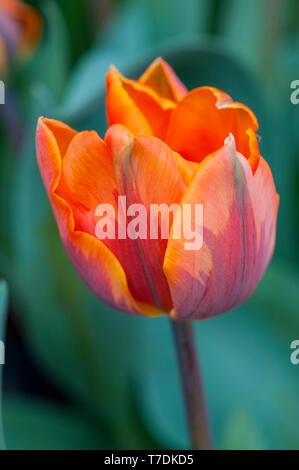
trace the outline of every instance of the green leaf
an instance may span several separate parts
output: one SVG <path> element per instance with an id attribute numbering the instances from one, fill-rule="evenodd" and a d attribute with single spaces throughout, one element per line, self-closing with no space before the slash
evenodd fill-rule
<path id="1" fill-rule="evenodd" d="M 5 447 L 4 432 L 3 434 L 2 414 L 2 373 L 4 364 L 2 363 L 4 358 L 5 360 L 4 353 L 5 328 L 6 322 L 6 316 L 8 297 L 8 292 L 7 285 L 4 281 L 0 281 L 0 450 L 3 450 Z"/>
<path id="2" fill-rule="evenodd" d="M 47 1 L 44 5 L 42 9 L 45 21 L 44 32 L 42 41 L 32 60 L 21 73 L 26 74 L 29 83 L 40 83 L 47 87 L 56 98 L 60 97 L 64 88 L 68 74 L 70 62 L 69 39 L 64 19 L 56 2 Z"/>
<path id="3" fill-rule="evenodd" d="M 107 449 L 110 445 L 103 436 L 103 430 L 93 422 L 92 417 L 87 417 L 74 410 L 49 402 L 30 399 L 20 396 L 12 398 L 6 398 L 3 409 L 3 416 L 7 447 L 8 450 L 84 450 Z"/>
<path id="4" fill-rule="evenodd" d="M 226 450 L 265 450 L 264 438 L 261 435 L 259 427 L 246 410 L 237 408 L 232 411 L 232 412 L 225 426 L 223 434 L 221 447 Z"/>
<path id="5" fill-rule="evenodd" d="M 227 447 L 234 449 L 252 447 L 271 449 L 297 449 L 299 440 L 298 424 L 299 416 L 297 393 L 299 382 L 298 368 L 290 363 L 290 344 L 292 340 L 297 339 L 299 328 L 298 306 L 299 302 L 298 275 L 294 277 L 291 270 L 273 265 L 268 270 L 263 280 L 250 300 L 241 307 L 227 314 L 201 322 L 194 322 L 197 338 L 198 352 L 201 364 L 216 448 Z M 182 406 L 182 400 L 170 331 L 165 318 L 147 322 L 147 333 L 144 337 L 145 358 L 140 356 L 139 387 L 139 404 L 145 420 L 154 435 L 163 442 L 166 448 L 188 448 L 188 439 Z M 246 429 L 237 432 L 238 425 L 234 416 L 236 409 L 246 410 Z"/>
<path id="6" fill-rule="evenodd" d="M 147 21 L 146 12 L 143 5 L 139 4 L 138 6 L 128 7 L 115 17 L 114 21 L 110 23 L 101 35 L 99 42 L 94 49 L 90 51 L 80 60 L 73 73 L 70 80 L 58 112 L 62 119 L 75 119 L 97 110 L 99 106 L 102 106 L 105 87 L 105 76 L 111 64 L 121 68 L 126 66 L 142 57 L 145 48 L 149 47 L 150 43 L 150 34 Z"/>
<path id="7" fill-rule="evenodd" d="M 89 112 L 93 112 L 102 105 L 105 88 L 105 76 L 110 65 L 114 64 L 124 72 L 130 70 L 148 56 L 148 52 L 155 47 L 157 51 L 154 56 L 160 55 L 158 48 L 171 42 L 181 43 L 187 39 L 194 37 L 199 30 L 204 30 L 210 14 L 211 2 L 206 0 L 190 0 L 184 3 L 179 0 L 167 0 L 162 2 L 158 0 L 142 0 L 137 3 L 129 3 L 118 12 L 101 35 L 97 46 L 83 57 L 76 66 L 59 109 L 60 116 L 65 119 L 73 119 L 84 116 Z"/>
<path id="8" fill-rule="evenodd" d="M 121 68 L 129 59 L 129 54 L 127 54 L 125 61 L 119 49 L 107 48 L 103 51 L 97 48 L 86 54 L 79 62 L 71 78 L 62 101 L 57 111 L 58 116 L 62 120 L 70 120 L 79 119 L 86 116 L 87 113 L 95 112 L 102 103 L 105 86 L 105 76 L 109 68 L 112 63 Z"/>
<path id="9" fill-rule="evenodd" d="M 151 32 L 152 44 L 157 44 L 170 39 L 183 40 L 189 37 L 193 37 L 199 32 L 203 32 L 207 30 L 213 5 L 211 1 L 207 0 L 189 0 L 185 3 L 180 0 L 165 0 L 162 2 L 159 0 L 142 0 L 148 9 L 147 16 Z"/>
<path id="10" fill-rule="evenodd" d="M 288 11 L 288 2 L 283 2 L 280 0 L 274 0 L 271 4 L 271 15 L 266 15 L 269 9 L 269 4 L 268 0 L 239 0 L 236 2 L 232 0 L 225 2 L 221 2 L 220 17 L 220 24 L 219 33 L 224 36 L 232 51 L 236 52 L 239 56 L 244 61 L 262 76 L 271 84 L 272 78 L 271 70 L 275 62 L 276 54 L 280 46 L 280 42 L 286 21 L 286 15 Z M 265 22 L 265 14 L 267 18 Z"/>
<path id="11" fill-rule="evenodd" d="M 189 442 L 183 406 L 183 397 L 181 391 L 181 386 L 176 363 L 176 357 L 171 334 L 170 321 L 167 317 L 153 319 L 143 319 L 142 346 L 138 359 L 139 370 L 137 376 L 136 384 L 138 393 L 137 398 L 140 411 L 153 436 L 162 443 L 163 448 L 181 449 L 185 449 L 189 447 Z"/>

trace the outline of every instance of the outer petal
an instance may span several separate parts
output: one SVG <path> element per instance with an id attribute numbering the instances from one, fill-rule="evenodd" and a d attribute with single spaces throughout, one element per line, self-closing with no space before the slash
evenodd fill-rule
<path id="1" fill-rule="evenodd" d="M 178 104 L 172 115 L 166 139 L 168 145 L 187 159 L 199 162 L 209 154 L 221 148 L 226 137 L 231 133 L 235 136 L 237 150 L 241 153 L 249 160 L 252 165 L 252 169 L 254 172 L 258 164 L 259 152 L 255 133 L 258 128 L 257 120 L 251 110 L 245 106 L 239 103 L 234 103 L 230 97 L 219 90 L 209 87 L 203 87 L 192 90 Z"/>
<path id="2" fill-rule="evenodd" d="M 203 161 L 183 197 L 180 204 L 203 204 L 203 246 L 199 250 L 185 251 L 185 240 L 175 240 L 171 236 L 166 251 L 164 269 L 169 284 L 174 306 L 172 314 L 174 319 L 204 319 L 225 312 L 238 305 L 248 298 L 256 287 L 268 264 L 274 248 L 278 200 L 270 169 L 262 158 L 254 176 L 247 160 L 240 154 L 236 153 L 233 139 L 231 136 L 220 150 Z M 196 230 L 200 232 L 202 226 L 198 225 Z"/>
<path id="3" fill-rule="evenodd" d="M 248 200 L 244 199 L 244 204 L 252 204 L 255 218 L 257 241 L 255 249 L 256 257 L 256 262 L 251 274 L 248 278 L 246 285 L 245 284 L 240 299 L 240 304 L 249 297 L 256 287 L 259 281 L 263 275 L 271 259 L 275 244 L 277 215 L 279 204 L 279 197 L 276 191 L 271 170 L 267 162 L 261 157 L 255 173 L 253 177 L 245 161 L 243 161 L 243 166 L 244 170 L 247 174 L 248 188 Z"/>
<path id="4" fill-rule="evenodd" d="M 139 82 L 147 86 L 153 90 L 161 97 L 177 102 L 181 100 L 187 93 L 187 89 L 182 82 L 178 78 L 173 70 L 168 63 L 161 58 L 157 58 L 146 70 L 143 74 L 139 79 Z"/>
<path id="5" fill-rule="evenodd" d="M 95 131 L 85 131 L 77 134 L 72 140 L 62 160 L 61 171 L 61 177 L 55 192 L 70 204 L 72 211 L 76 230 L 80 230 L 89 234 L 95 236 L 97 223 L 96 210 L 99 204 L 110 204 L 114 209 L 114 213 L 117 213 L 117 204 L 116 197 L 118 193 L 114 173 L 113 162 L 109 150 L 104 142 Z M 104 239 L 103 243 L 113 252 L 111 245 L 115 243 L 115 240 Z M 113 230 L 116 222 L 115 217 L 111 217 L 110 222 Z"/>
<path id="6" fill-rule="evenodd" d="M 37 151 L 37 155 L 40 172 L 48 194 L 49 195 L 52 190 L 56 188 L 60 179 L 61 171 L 61 159 L 63 159 L 66 151 L 71 141 L 77 132 L 72 129 L 68 126 L 58 121 L 44 118 L 40 118 L 38 122 L 36 139 Z"/>
<path id="7" fill-rule="evenodd" d="M 83 279 L 99 298 L 113 307 L 131 313 L 150 315 L 160 313 L 153 308 L 135 300 L 129 290 L 125 273 L 119 262 L 109 249 L 100 241 L 88 233 L 75 229 L 74 219 L 72 210 L 68 202 L 55 192 L 61 175 L 61 154 L 59 144 L 52 130 L 58 127 L 60 135 L 65 131 L 65 138 L 71 134 L 70 128 L 54 121 L 45 120 L 41 118 L 38 123 L 36 141 L 38 162 L 45 186 L 52 205 L 62 240 L 72 262 Z"/>
<path id="8" fill-rule="evenodd" d="M 127 205 L 142 204 L 145 209 L 145 234 L 144 238 L 122 240 L 119 244 L 122 252 L 117 255 L 122 257 L 121 265 L 125 266 L 129 263 L 130 267 L 126 270 L 131 291 L 136 298 L 142 298 L 165 311 L 171 310 L 172 303 L 167 282 L 163 270 L 163 263 L 167 239 L 161 239 L 161 220 L 154 216 L 158 226 L 157 239 L 154 239 L 150 232 L 151 210 L 153 204 L 170 206 L 175 203 L 179 203 L 184 191 L 185 187 L 178 163 L 179 157 L 174 156 L 171 150 L 159 139 L 152 137 L 134 137 L 126 147 L 115 149 L 114 160 L 117 183 L 120 194 L 126 197 Z M 121 133 L 120 126 L 114 126 L 107 133 L 105 140 L 110 141 L 112 132 Z M 127 132 L 124 128 L 123 133 Z"/>
<path id="9" fill-rule="evenodd" d="M 94 212 L 98 204 L 103 203 L 108 203 L 115 204 L 115 199 L 113 192 L 116 188 L 112 158 L 104 142 L 95 131 L 84 131 L 76 135 L 72 140 L 62 161 L 62 175 L 60 183 L 57 189 L 60 195 L 66 199 L 70 197 L 72 202 Z"/>
<path id="10" fill-rule="evenodd" d="M 136 81 L 127 79 L 120 74 L 114 67 L 111 67 L 106 78 L 107 92 L 106 105 L 108 124 L 110 126 L 114 124 L 121 124 L 128 128 L 134 135 L 154 135 L 160 138 L 164 138 L 172 111 L 177 104 L 172 101 L 161 97 L 154 91 L 150 88 Z"/>

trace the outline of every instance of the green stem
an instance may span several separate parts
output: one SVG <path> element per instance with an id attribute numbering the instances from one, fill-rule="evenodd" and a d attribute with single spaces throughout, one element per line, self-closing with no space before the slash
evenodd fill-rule
<path id="1" fill-rule="evenodd" d="M 196 349 L 192 325 L 190 321 L 172 321 L 176 349 L 181 379 L 190 434 L 192 449 L 207 450 L 212 449 L 212 441 L 209 422 L 205 402 L 202 382 L 197 358 Z"/>

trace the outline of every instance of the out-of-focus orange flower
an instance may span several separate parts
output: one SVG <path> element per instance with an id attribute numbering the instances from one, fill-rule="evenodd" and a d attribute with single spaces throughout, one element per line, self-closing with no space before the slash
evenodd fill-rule
<path id="1" fill-rule="evenodd" d="M 29 5 L 17 0 L 0 0 L 0 70 L 3 71 L 9 62 L 17 57 L 24 57 L 32 50 L 39 40 L 42 28 L 42 22 L 41 17 L 35 9 Z"/>
<path id="2" fill-rule="evenodd" d="M 215 88 L 201 87 L 188 92 L 167 63 L 159 58 L 145 72 L 138 81 L 126 79 L 112 66 L 107 76 L 107 114 L 109 127 L 103 141 L 95 131 L 77 132 L 59 121 L 39 118 L 36 141 L 39 168 L 52 205 L 64 245 L 77 271 L 99 298 L 116 308 L 128 312 L 149 315 L 168 313 L 175 319 L 202 319 L 225 312 L 245 301 L 257 286 L 272 256 L 275 240 L 278 198 L 269 166 L 260 155 L 256 134 L 258 127 L 257 120 L 251 110 Z M 116 224 L 120 224 L 120 216 L 116 208 L 118 196 L 125 196 L 129 202 L 143 204 L 148 212 L 151 204 L 178 204 L 179 209 L 185 204 L 203 204 L 203 244 L 200 249 L 185 250 L 185 238 L 178 239 L 170 232 L 169 239 L 98 239 L 95 234 L 97 220 L 96 209 L 99 204 L 109 204 L 116 209 Z"/>

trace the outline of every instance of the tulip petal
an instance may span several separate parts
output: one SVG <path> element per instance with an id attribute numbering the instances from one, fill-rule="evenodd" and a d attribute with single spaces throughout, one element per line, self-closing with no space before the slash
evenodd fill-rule
<path id="1" fill-rule="evenodd" d="M 128 129 L 123 126 L 119 124 L 115 124 L 108 129 L 105 137 L 105 141 L 112 155 L 116 156 L 125 150 L 132 140 L 134 136 Z M 172 152 L 172 156 L 176 161 L 180 175 L 183 181 L 184 185 L 188 186 L 191 181 L 193 175 L 199 164 L 184 159 L 176 152 Z"/>
<path id="2" fill-rule="evenodd" d="M 196 228 L 198 234 L 203 228 L 203 246 L 197 250 L 187 250 L 184 237 L 180 240 L 170 237 L 165 256 L 164 271 L 168 280 L 174 307 L 172 314 L 174 319 L 202 319 L 220 314 L 234 308 L 248 298 L 256 287 L 268 264 L 274 248 L 276 219 L 278 206 L 277 197 L 270 169 L 261 157 L 258 169 L 254 175 L 247 160 L 236 152 L 232 135 L 220 150 L 202 161 L 182 199 L 181 204 L 203 204 L 203 223 L 198 224 Z M 193 215 L 192 222 L 193 228 L 195 223 Z"/>
<path id="3" fill-rule="evenodd" d="M 52 196 L 52 204 L 63 242 L 66 250 L 74 266 L 79 274 L 92 291 L 104 302 L 116 309 L 129 313 L 142 314 L 149 316 L 154 316 L 163 313 L 153 306 L 149 306 L 142 302 L 137 301 L 132 295 L 128 287 L 127 278 L 124 270 L 115 256 L 107 246 L 99 240 L 93 236 L 81 231 L 75 230 L 73 217 L 71 208 L 66 201 L 54 193 Z"/>
<path id="4" fill-rule="evenodd" d="M 179 202 L 184 191 L 185 187 L 176 158 L 168 147 L 159 139 L 152 137 L 135 137 L 123 151 L 115 155 L 115 173 L 120 194 L 126 196 L 128 205 L 141 204 L 145 207 L 145 238 L 127 240 L 127 243 L 122 245 L 123 258 L 121 262 L 124 267 L 128 262 L 133 269 L 126 269 L 131 290 L 136 298 L 146 298 L 148 303 L 153 303 L 168 312 L 172 306 L 168 285 L 163 272 L 163 260 L 169 234 L 166 230 L 166 238 L 161 239 L 161 221 L 158 217 L 154 218 L 157 224 L 157 236 L 155 240 L 150 230 L 151 223 L 150 212 L 154 204 L 158 206 L 162 204 L 167 207 Z M 171 216 L 167 218 L 171 228 Z"/>
<path id="5" fill-rule="evenodd" d="M 105 142 L 108 147 L 113 159 L 129 145 L 133 138 L 133 135 L 127 128 L 120 124 L 116 124 L 109 127 L 105 135 Z"/>
<path id="6" fill-rule="evenodd" d="M 155 315 L 163 313 L 158 310 L 134 299 L 128 287 L 126 275 L 120 263 L 111 251 L 99 240 L 94 236 L 76 229 L 74 219 L 73 211 L 69 203 L 56 192 L 61 173 L 61 162 L 62 156 L 57 142 L 48 120 L 39 119 L 36 140 L 38 162 L 42 177 L 55 215 L 60 234 L 66 250 L 73 264 L 80 275 L 93 292 L 102 300 L 113 307 L 129 313 L 149 315 Z M 68 127 L 55 122 L 54 129 L 59 129 L 59 133 L 65 128 L 66 133 L 71 133 Z"/>
<path id="7" fill-rule="evenodd" d="M 173 111 L 165 141 L 174 150 L 181 154 L 184 158 L 198 162 L 210 154 L 221 148 L 226 137 L 232 132 L 235 138 L 237 151 L 243 154 L 252 164 L 252 170 L 255 171 L 259 157 L 258 146 L 255 133 L 258 128 L 257 120 L 251 110 L 244 105 L 233 102 L 229 96 L 219 90 L 209 87 L 201 87 L 191 91 L 178 103 L 177 108 Z M 249 136 L 247 131 L 251 132 Z"/>
<path id="8" fill-rule="evenodd" d="M 57 143 L 62 159 L 63 159 L 68 148 L 72 140 L 72 139 L 79 133 L 67 125 L 57 120 L 53 119 L 41 118 L 43 122 L 49 129 L 53 134 Z"/>
<path id="9" fill-rule="evenodd" d="M 118 72 L 115 67 L 111 67 L 106 77 L 107 92 L 106 105 L 108 124 L 110 126 L 114 124 L 122 124 L 135 135 L 154 135 L 160 138 L 165 136 L 171 114 L 176 105 L 173 101 L 160 97 L 157 93 L 150 88 L 136 81 L 127 79 Z"/>
<path id="10" fill-rule="evenodd" d="M 252 205 L 254 213 L 257 237 L 255 251 L 257 260 L 251 275 L 244 286 L 242 294 L 239 301 L 241 303 L 249 297 L 256 287 L 259 281 L 263 275 L 271 259 L 275 245 L 277 216 L 279 204 L 279 197 L 276 191 L 271 170 L 267 162 L 261 156 L 256 171 L 253 177 L 250 173 L 245 161 L 243 161 L 244 172 L 247 170 L 248 192 L 248 198 Z"/>
<path id="11" fill-rule="evenodd" d="M 40 118 L 38 122 L 38 132 L 37 137 L 39 149 L 39 164 L 40 172 L 48 193 L 55 187 L 55 189 L 60 178 L 61 170 L 61 160 L 64 156 L 67 149 L 71 141 L 77 132 L 61 122 L 52 119 Z M 52 139 L 39 138 L 41 134 L 43 137 L 45 133 L 54 135 Z M 57 150 L 57 145 L 58 147 L 58 153 Z"/>
<path id="12" fill-rule="evenodd" d="M 113 162 L 109 153 L 106 145 L 95 131 L 84 131 L 76 135 L 72 140 L 62 161 L 62 174 L 61 183 L 58 188 L 59 193 L 64 197 L 67 196 L 71 198 L 75 204 L 79 204 L 83 206 L 88 210 L 95 210 L 96 206 L 101 203 L 115 203 L 115 199 L 113 195 L 113 189 L 117 189 L 114 176 Z M 64 191 L 69 194 L 63 194 Z"/>
<path id="13" fill-rule="evenodd" d="M 95 237 L 95 231 L 97 222 L 96 213 L 97 207 L 101 204 L 110 204 L 116 213 L 117 208 L 116 199 L 118 193 L 114 173 L 113 162 L 109 150 L 104 142 L 95 131 L 84 131 L 76 135 L 72 140 L 62 161 L 62 167 L 61 178 L 55 192 L 68 201 L 72 208 L 76 229 L 81 230 Z M 103 242 L 111 249 L 109 239 Z M 110 221 L 111 224 L 116 225 L 114 216 Z"/>
<path id="14" fill-rule="evenodd" d="M 181 100 L 188 92 L 186 87 L 179 79 L 173 70 L 168 63 L 161 58 L 157 58 L 146 70 L 143 74 L 139 79 L 139 82 L 147 86 L 153 90 L 161 97 L 177 102 Z"/>

